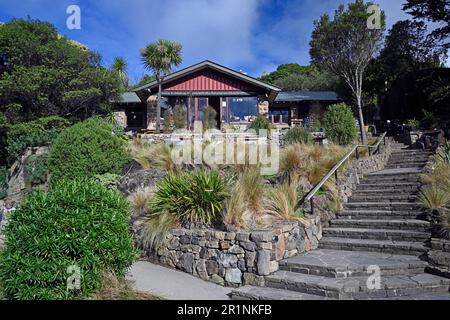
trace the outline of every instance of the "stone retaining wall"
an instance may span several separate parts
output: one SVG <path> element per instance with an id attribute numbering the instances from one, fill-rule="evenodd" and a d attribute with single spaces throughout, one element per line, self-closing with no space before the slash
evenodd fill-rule
<path id="1" fill-rule="evenodd" d="M 264 276 L 279 270 L 279 261 L 316 248 L 322 236 L 322 231 L 319 218 L 310 219 L 310 224 L 306 226 L 298 222 L 290 222 L 273 228 L 273 230 L 255 231 L 227 232 L 212 230 L 196 229 L 175 229 L 167 236 L 165 244 L 156 252 L 146 250 L 145 255 L 150 261 L 181 270 L 203 279 L 227 286 L 237 286 L 245 284 L 257 284 L 262 281 Z M 139 230 L 139 225 L 143 221 L 135 223 L 135 230 Z"/>
<path id="2" fill-rule="evenodd" d="M 427 254 L 428 262 L 430 263 L 430 267 L 427 267 L 427 271 L 434 274 L 445 277 L 450 278 L 450 240 L 433 238 L 430 242 L 431 249 Z"/>

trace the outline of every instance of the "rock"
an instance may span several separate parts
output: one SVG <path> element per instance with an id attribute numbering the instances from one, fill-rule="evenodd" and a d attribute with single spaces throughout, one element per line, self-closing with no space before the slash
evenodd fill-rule
<path id="1" fill-rule="evenodd" d="M 243 241 L 239 242 L 239 245 L 243 248 L 248 251 L 255 251 L 256 249 L 256 244 L 254 242 L 246 241 Z"/>
<path id="2" fill-rule="evenodd" d="M 270 242 L 258 242 L 257 241 L 256 246 L 259 249 L 268 250 L 272 250 L 272 243 Z"/>
<path id="3" fill-rule="evenodd" d="M 279 263 L 276 261 L 270 261 L 269 268 L 269 272 L 272 273 L 273 273 L 279 270 Z"/>
<path id="4" fill-rule="evenodd" d="M 265 280 L 263 276 L 259 276 L 254 274 L 255 273 L 244 273 L 243 277 L 244 279 L 244 285 L 249 286 L 257 286 L 261 287 L 265 286 Z"/>
<path id="5" fill-rule="evenodd" d="M 223 278 L 216 274 L 213 274 L 210 279 L 212 282 L 223 286 L 225 282 L 225 280 Z"/>
<path id="6" fill-rule="evenodd" d="M 236 240 L 239 241 L 249 241 L 249 238 L 250 234 L 248 233 L 244 233 L 240 232 L 242 233 L 237 233 L 235 237 Z"/>
<path id="7" fill-rule="evenodd" d="M 268 242 L 272 241 L 273 235 L 274 234 L 270 231 L 261 231 L 257 232 L 252 232 L 250 236 L 250 239 L 255 242 Z"/>
<path id="8" fill-rule="evenodd" d="M 174 237 L 170 239 L 167 246 L 169 250 L 173 250 L 177 249 L 180 245 L 179 239 L 178 237 Z"/>
<path id="9" fill-rule="evenodd" d="M 192 240 L 192 237 L 187 235 L 182 235 L 184 236 L 181 236 L 179 241 L 180 241 L 181 244 L 190 244 Z"/>
<path id="10" fill-rule="evenodd" d="M 253 267 L 255 260 L 256 256 L 256 252 L 247 252 L 245 255 L 245 259 L 247 267 Z"/>
<path id="11" fill-rule="evenodd" d="M 182 254 L 179 260 L 178 264 L 182 270 L 186 272 L 191 274 L 193 273 L 194 261 L 194 257 L 192 253 L 185 253 L 183 254 Z"/>
<path id="12" fill-rule="evenodd" d="M 311 241 L 309 239 L 305 239 L 304 242 L 304 251 L 311 251 L 312 246 L 311 245 Z"/>
<path id="13" fill-rule="evenodd" d="M 229 283 L 237 284 L 241 284 L 242 282 L 242 271 L 237 268 L 233 268 L 231 269 L 227 269 L 225 275 L 225 281 Z"/>
<path id="14" fill-rule="evenodd" d="M 282 236 L 278 236 L 278 240 L 275 244 L 275 258 L 276 260 L 280 260 L 283 259 L 286 249 L 286 244 L 285 242 L 284 235 L 280 235 Z"/>
<path id="15" fill-rule="evenodd" d="M 205 260 L 203 259 L 201 259 L 196 262 L 196 268 L 195 268 L 199 277 L 202 279 L 206 280 L 208 277 L 207 269 L 206 267 Z"/>
<path id="16" fill-rule="evenodd" d="M 225 238 L 225 233 L 220 231 L 216 231 L 218 232 L 215 232 L 214 237 L 218 240 L 224 240 Z"/>
<path id="17" fill-rule="evenodd" d="M 206 241 L 206 247 L 211 248 L 218 249 L 219 247 L 219 242 L 217 241 Z"/>
<path id="18" fill-rule="evenodd" d="M 206 269 L 209 275 L 211 275 L 218 274 L 218 270 L 219 270 L 217 262 L 212 260 L 206 260 L 205 263 Z"/>
<path id="19" fill-rule="evenodd" d="M 228 251 L 228 252 L 236 254 L 243 254 L 245 253 L 244 248 L 243 250 L 240 246 L 236 245 L 233 245 Z"/>
<path id="20" fill-rule="evenodd" d="M 228 250 L 230 247 L 230 241 L 226 241 L 224 240 L 219 242 L 219 246 L 221 250 Z"/>
<path id="21" fill-rule="evenodd" d="M 257 269 L 258 275 L 269 275 L 270 273 L 270 256 L 271 252 L 267 250 L 259 250 L 257 253 Z"/>
<path id="22" fill-rule="evenodd" d="M 236 233 L 232 232 L 227 232 L 226 234 L 225 232 L 224 239 L 227 240 L 234 240 L 236 236 Z"/>
<path id="23" fill-rule="evenodd" d="M 236 255 L 222 252 L 222 253 L 219 254 L 218 261 L 219 265 L 220 265 L 226 268 L 233 267 L 233 268 L 237 266 L 237 263 L 238 259 Z"/>
<path id="24" fill-rule="evenodd" d="M 240 270 L 244 272 L 245 270 L 246 272 L 246 263 L 244 259 L 239 259 L 237 265 Z"/>
<path id="25" fill-rule="evenodd" d="M 118 190 L 126 196 L 130 196 L 139 190 L 154 190 L 157 182 L 158 182 L 164 178 L 166 174 L 164 170 L 156 169 L 149 169 L 145 170 L 132 171 L 126 174 L 119 180 L 118 185 Z"/>

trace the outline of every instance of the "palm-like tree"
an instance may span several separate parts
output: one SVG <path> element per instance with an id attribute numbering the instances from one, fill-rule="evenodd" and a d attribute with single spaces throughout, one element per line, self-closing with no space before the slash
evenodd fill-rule
<path id="1" fill-rule="evenodd" d="M 118 75 L 123 85 L 126 87 L 128 86 L 127 65 L 127 64 L 124 58 L 122 57 L 116 57 L 113 62 L 112 66 L 112 70 L 116 72 Z"/>
<path id="2" fill-rule="evenodd" d="M 161 105 L 162 83 L 165 77 L 171 70 L 174 66 L 178 66 L 182 61 L 181 53 L 182 45 L 178 43 L 163 39 L 161 39 L 156 42 L 150 44 L 145 48 L 141 50 L 141 56 L 143 64 L 146 68 L 154 73 L 158 86 L 157 116 L 156 123 L 156 132 L 160 134 L 161 110 Z"/>

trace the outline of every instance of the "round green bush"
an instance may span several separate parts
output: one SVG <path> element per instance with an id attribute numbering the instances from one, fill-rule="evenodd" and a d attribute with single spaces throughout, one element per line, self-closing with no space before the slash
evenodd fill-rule
<path id="1" fill-rule="evenodd" d="M 128 160 L 125 150 L 125 141 L 113 133 L 113 129 L 111 125 L 105 121 L 99 118 L 92 118 L 82 122 L 78 123 L 59 134 L 52 146 L 49 156 L 49 168 L 52 183 L 63 178 L 92 177 L 96 175 L 109 173 L 114 174 L 120 174 Z"/>
<path id="2" fill-rule="evenodd" d="M 0 284 L 6 297 L 12 299 L 67 299 L 88 297 L 101 286 L 101 272 L 107 270 L 115 272 L 118 276 L 123 277 L 135 258 L 132 238 L 129 231 L 129 217 L 127 201 L 118 193 L 107 189 L 90 179 L 59 181 L 48 193 L 37 191 L 31 193 L 21 206 L 11 214 L 6 230 L 5 248 L 0 254 Z M 68 280 L 72 274 L 73 265 L 78 267 L 81 275 L 80 290 L 68 290 Z"/>
<path id="3" fill-rule="evenodd" d="M 325 113 L 323 120 L 323 124 L 326 131 L 327 138 L 336 144 L 343 145 L 348 145 L 354 142 L 357 137 L 357 129 L 355 119 L 352 111 L 350 107 L 343 103 L 329 106 L 327 111 Z"/>
<path id="4" fill-rule="evenodd" d="M 300 127 L 294 127 L 289 130 L 288 131 L 283 138 L 285 145 L 289 145 L 298 143 L 303 144 L 311 144 L 313 141 L 312 135 L 305 129 Z"/>

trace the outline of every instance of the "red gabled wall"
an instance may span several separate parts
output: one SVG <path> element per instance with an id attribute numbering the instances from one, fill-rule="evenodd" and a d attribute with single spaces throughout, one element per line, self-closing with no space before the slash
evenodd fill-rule
<path id="1" fill-rule="evenodd" d="M 211 69 L 204 69 L 184 77 L 173 81 L 163 86 L 163 91 L 233 91 L 256 92 L 262 90 L 258 88 L 240 80 L 227 75 L 223 74 Z"/>

